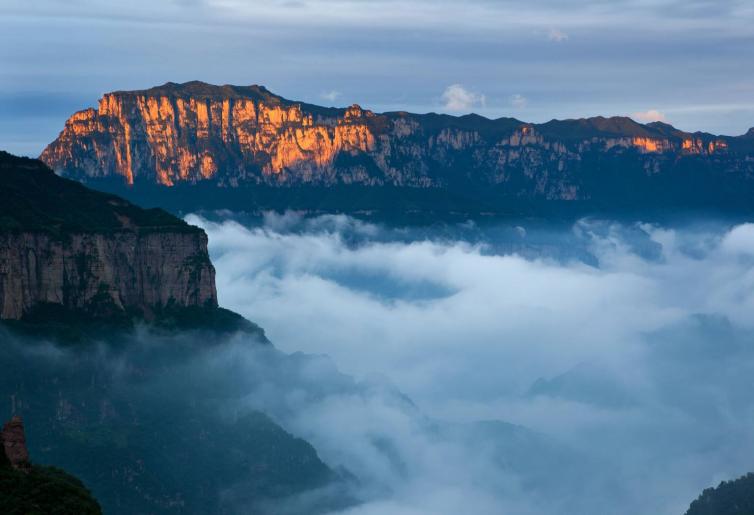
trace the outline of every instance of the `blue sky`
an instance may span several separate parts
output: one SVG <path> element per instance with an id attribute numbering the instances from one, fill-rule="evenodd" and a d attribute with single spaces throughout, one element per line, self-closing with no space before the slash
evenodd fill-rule
<path id="1" fill-rule="evenodd" d="M 287 98 L 329 105 L 346 105 L 356 102 L 371 109 L 458 113 L 475 112 L 491 117 L 510 116 L 533 122 L 596 115 L 632 115 L 641 120 L 663 119 L 683 129 L 736 135 L 754 125 L 754 2 L 731 0 L 546 0 L 542 1 L 352 0 L 252 1 L 230 0 L 132 0 L 127 3 L 85 0 L 0 0 L 0 147 L 20 154 L 37 155 L 57 134 L 73 111 L 94 105 L 105 91 L 148 87 L 170 81 L 202 80 L 213 83 L 260 84 Z"/>

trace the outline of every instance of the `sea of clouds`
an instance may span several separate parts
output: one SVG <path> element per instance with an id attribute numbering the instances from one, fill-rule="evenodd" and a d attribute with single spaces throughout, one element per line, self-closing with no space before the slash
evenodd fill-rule
<path id="1" fill-rule="evenodd" d="M 687 221 L 664 225 L 587 220 L 556 226 L 534 223 L 480 225 L 472 223 L 407 229 L 383 226 L 343 216 L 308 218 L 289 213 L 252 221 L 190 215 L 187 220 L 208 231 L 221 304 L 262 325 L 277 348 L 300 358 L 302 365 L 270 376 L 278 378 L 244 397 L 242 402 L 271 414 L 288 430 L 311 441 L 324 461 L 356 476 L 353 495 L 362 502 L 346 514 L 623 514 L 682 514 L 701 489 L 754 469 L 754 317 L 754 225 Z M 259 374 L 258 359 L 239 350 L 228 363 L 248 363 L 250 374 Z"/>

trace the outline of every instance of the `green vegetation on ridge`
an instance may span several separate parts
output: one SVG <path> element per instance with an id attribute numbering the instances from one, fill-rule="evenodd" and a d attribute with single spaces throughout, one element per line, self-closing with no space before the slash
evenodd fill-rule
<path id="1" fill-rule="evenodd" d="M 754 473 L 750 473 L 735 480 L 729 481 L 723 481 L 718 487 L 705 489 L 698 499 L 692 503 L 685 515 L 754 515 Z"/>
<path id="2" fill-rule="evenodd" d="M 18 157 L 0 150 L 0 231 L 40 231 L 60 236 L 75 232 L 91 233 L 112 232 L 123 230 L 187 232 L 198 232 L 202 230 L 192 226 L 161 209 L 143 209 L 116 196 L 91 190 L 77 182 L 60 177 L 39 160 Z"/>

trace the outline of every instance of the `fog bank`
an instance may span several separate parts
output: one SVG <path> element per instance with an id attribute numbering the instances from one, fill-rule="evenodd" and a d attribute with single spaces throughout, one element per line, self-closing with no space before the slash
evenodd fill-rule
<path id="1" fill-rule="evenodd" d="M 360 495 L 366 502 L 348 513 L 478 513 L 681 514 L 703 487 L 754 468 L 754 406 L 747 393 L 754 386 L 753 303 L 754 224 L 732 226 L 707 222 L 674 227 L 583 220 L 570 227 L 464 225 L 423 229 L 386 228 L 337 215 L 307 219 L 290 214 L 270 215 L 256 224 L 188 218 L 208 230 L 221 303 L 262 325 L 279 350 L 329 355 L 338 369 L 355 377 L 359 395 L 335 389 L 315 402 L 301 401 L 284 418 L 285 427 L 312 442 L 328 465 L 345 467 L 360 479 Z M 248 402 L 262 402 L 253 394 Z"/>

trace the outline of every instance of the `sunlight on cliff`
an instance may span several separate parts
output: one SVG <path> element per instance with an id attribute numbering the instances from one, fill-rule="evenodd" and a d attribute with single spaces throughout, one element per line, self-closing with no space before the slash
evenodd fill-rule
<path id="1" fill-rule="evenodd" d="M 574 199 L 582 194 L 574 191 L 571 177 L 585 151 L 595 150 L 619 153 L 633 148 L 643 156 L 636 170 L 657 171 L 656 154 L 673 152 L 681 155 L 712 156 L 729 148 L 726 138 L 684 133 L 665 133 L 649 126 L 642 136 L 596 130 L 582 135 L 540 132 L 537 125 L 523 123 L 491 134 L 480 126 L 451 125 L 434 127 L 409 114 L 378 115 L 355 104 L 340 110 L 320 109 L 275 98 L 229 96 L 223 91 L 216 94 L 166 94 L 162 92 L 120 92 L 103 95 L 97 110 L 89 109 L 71 115 L 58 139 L 46 148 L 41 158 L 59 172 L 77 170 L 92 178 L 120 176 L 129 184 L 144 180 L 167 186 L 211 180 L 236 185 L 240 182 L 269 184 L 320 183 L 400 184 L 421 187 L 442 186 L 444 178 L 416 171 L 446 164 L 461 153 L 469 152 L 470 164 L 496 185 L 508 181 L 512 170 L 520 168 L 529 181 L 537 177 L 533 192 L 548 198 Z M 546 162 L 551 162 L 561 182 L 554 184 L 538 169 Z M 350 156 L 357 157 L 347 165 L 334 164 L 338 156 Z M 368 169 L 368 162 L 377 166 L 377 174 Z M 218 178 L 224 168 L 229 174 Z"/>
<path id="2" fill-rule="evenodd" d="M 633 145 L 641 149 L 646 152 L 658 152 L 660 148 L 660 143 L 656 140 L 649 138 L 635 137 L 633 140 Z"/>

